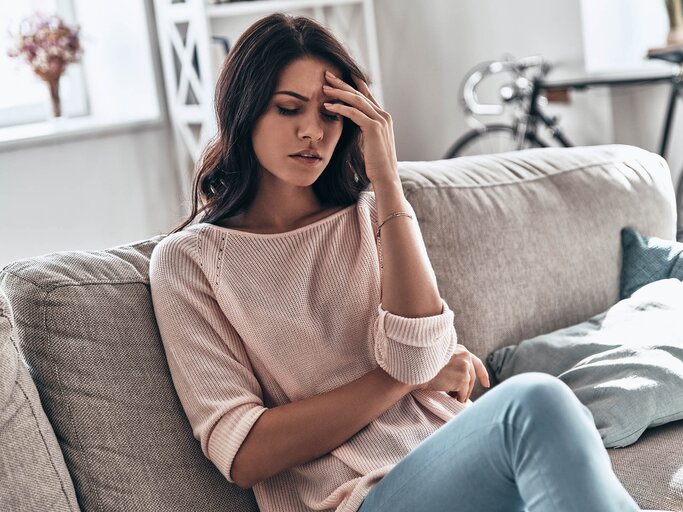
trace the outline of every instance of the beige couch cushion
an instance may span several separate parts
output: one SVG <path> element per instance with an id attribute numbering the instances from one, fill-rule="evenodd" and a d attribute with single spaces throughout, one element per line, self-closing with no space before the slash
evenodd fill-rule
<path id="1" fill-rule="evenodd" d="M 202 453 L 175 393 L 154 318 L 148 283 L 148 264 L 152 249 L 162 237 L 108 250 L 88 252 L 62 252 L 12 263 L 0 273 L 0 288 L 5 290 L 13 306 L 21 350 L 30 367 L 48 416 L 57 435 L 82 508 L 89 511 L 215 511 L 236 510 L 248 512 L 257 510 L 253 494 L 227 482 Z"/>
<path id="2" fill-rule="evenodd" d="M 614 470 L 624 486 L 643 509 L 648 508 L 681 512 L 683 508 L 683 420 L 646 430 L 636 443 L 624 448 L 608 449 Z"/>
<path id="3" fill-rule="evenodd" d="M 0 510 L 18 512 L 50 511 L 57 512 L 72 512 L 80 510 L 76 498 L 72 482 L 54 432 L 43 411 L 36 388 L 14 345 L 12 312 L 6 297 L 0 290 Z"/>

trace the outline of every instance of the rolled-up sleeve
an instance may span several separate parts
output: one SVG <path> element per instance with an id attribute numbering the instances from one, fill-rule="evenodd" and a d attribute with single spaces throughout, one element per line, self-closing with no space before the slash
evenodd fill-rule
<path id="1" fill-rule="evenodd" d="M 204 273 L 192 238 L 186 233 L 181 236 L 171 235 L 154 249 L 150 263 L 150 282 L 154 311 L 175 389 L 192 429 L 194 437 L 199 441 L 204 455 L 211 460 L 229 482 L 234 483 L 230 473 L 235 456 L 254 424 L 265 411 L 261 387 L 255 376 L 241 339 L 220 308 Z"/>
<path id="2" fill-rule="evenodd" d="M 409 384 L 421 384 L 427 382 L 437 375 L 453 355 L 457 342 L 457 337 L 453 322 L 454 314 L 442 298 L 442 313 L 434 316 L 415 318 L 402 317 L 391 313 L 383 309 L 382 304 L 378 305 L 378 315 L 374 325 L 375 351 L 375 358 L 380 367 L 397 380 Z"/>

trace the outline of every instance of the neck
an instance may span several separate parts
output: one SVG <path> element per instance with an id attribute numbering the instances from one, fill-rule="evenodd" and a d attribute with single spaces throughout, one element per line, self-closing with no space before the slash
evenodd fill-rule
<path id="1" fill-rule="evenodd" d="M 266 178 L 261 180 L 259 190 L 248 211 L 240 216 L 239 222 L 241 226 L 278 231 L 287 231 L 314 220 L 315 216 L 327 210 L 326 205 L 321 204 L 315 195 L 311 186 L 306 187 L 286 186 Z"/>

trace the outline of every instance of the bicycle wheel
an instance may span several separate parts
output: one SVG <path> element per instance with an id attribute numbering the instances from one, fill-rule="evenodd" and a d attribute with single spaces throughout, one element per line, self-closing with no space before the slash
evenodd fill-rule
<path id="1" fill-rule="evenodd" d="M 530 140 L 526 139 L 523 148 L 518 148 L 516 143 L 514 130 L 510 125 L 496 124 L 490 124 L 479 130 L 474 129 L 467 132 L 457 140 L 449 149 L 443 158 L 445 159 L 464 156 L 499 153 L 521 149 L 542 147 L 546 145 L 537 139 Z"/>

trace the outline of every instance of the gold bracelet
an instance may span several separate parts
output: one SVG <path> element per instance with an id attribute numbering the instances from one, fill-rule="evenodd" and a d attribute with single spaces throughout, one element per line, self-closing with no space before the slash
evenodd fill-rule
<path id="1" fill-rule="evenodd" d="M 381 228 L 387 221 L 400 216 L 406 216 L 410 218 L 411 219 L 413 219 L 413 217 L 410 213 L 401 211 L 397 212 L 395 212 L 390 215 L 381 222 L 378 226 L 376 233 L 376 238 L 379 239 L 380 237 L 380 230 Z"/>

